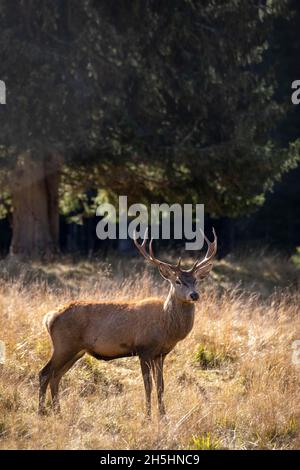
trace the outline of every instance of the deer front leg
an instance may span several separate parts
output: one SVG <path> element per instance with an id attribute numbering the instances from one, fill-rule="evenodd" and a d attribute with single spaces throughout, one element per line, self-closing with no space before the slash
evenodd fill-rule
<path id="1" fill-rule="evenodd" d="M 141 358 L 140 359 L 141 369 L 143 377 L 145 391 L 146 401 L 146 412 L 148 417 L 150 418 L 151 416 L 151 398 L 152 386 L 151 369 L 151 365 L 150 361 L 147 361 Z"/>
<path id="2" fill-rule="evenodd" d="M 156 384 L 157 395 L 159 412 L 162 417 L 166 414 L 164 403 L 163 401 L 164 389 L 163 367 L 165 356 L 160 355 L 162 356 L 160 356 L 154 360 L 154 365 L 153 372 Z"/>

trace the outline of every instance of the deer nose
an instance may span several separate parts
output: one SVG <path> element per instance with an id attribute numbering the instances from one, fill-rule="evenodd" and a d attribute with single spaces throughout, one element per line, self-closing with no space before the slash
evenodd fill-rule
<path id="1" fill-rule="evenodd" d="M 197 292 L 193 292 L 190 294 L 190 298 L 194 301 L 197 301 L 199 298 L 199 294 Z"/>

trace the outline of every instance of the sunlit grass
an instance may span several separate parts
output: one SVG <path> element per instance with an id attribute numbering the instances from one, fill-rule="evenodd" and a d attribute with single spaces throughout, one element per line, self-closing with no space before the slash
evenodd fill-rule
<path id="1" fill-rule="evenodd" d="M 0 366 L 0 449 L 103 449 L 134 449 L 138 448 L 177 449 L 273 449 L 300 448 L 300 367 L 292 363 L 292 342 L 300 338 L 300 297 L 298 292 L 289 290 L 271 292 L 267 273 L 262 296 L 259 290 L 236 288 L 237 266 L 250 277 L 252 260 L 234 265 L 228 260 L 218 265 L 211 280 L 202 286 L 200 301 L 197 305 L 196 319 L 193 331 L 166 359 L 165 379 L 166 383 L 165 400 L 168 413 L 166 420 L 160 421 L 155 410 L 152 421 L 145 420 L 143 385 L 137 358 L 122 359 L 107 363 L 84 356 L 63 379 L 61 389 L 62 416 L 57 417 L 51 411 L 44 417 L 37 416 L 38 371 L 45 364 L 50 352 L 48 336 L 42 326 L 42 318 L 46 312 L 73 298 L 98 300 L 113 298 L 139 298 L 151 295 L 164 295 L 168 287 L 154 272 L 135 259 L 125 266 L 111 266 L 107 262 L 101 271 L 100 264 L 83 262 L 76 265 L 66 262 L 43 267 L 43 277 L 24 282 L 21 267 L 16 275 L 6 274 L 0 282 L 0 339 L 6 343 L 7 357 L 6 363 Z M 275 278 L 280 263 L 276 260 L 271 269 Z M 222 264 L 235 273 L 233 277 L 227 276 Z M 256 271 L 253 267 L 252 278 L 257 282 Z M 48 284 L 47 275 L 56 280 Z M 270 263 L 262 262 L 266 270 Z"/>

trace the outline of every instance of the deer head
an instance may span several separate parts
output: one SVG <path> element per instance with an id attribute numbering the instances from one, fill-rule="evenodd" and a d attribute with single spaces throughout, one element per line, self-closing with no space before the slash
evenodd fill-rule
<path id="1" fill-rule="evenodd" d="M 176 297 L 183 302 L 195 302 L 200 298 L 196 288 L 197 281 L 205 278 L 209 273 L 212 268 L 213 260 L 217 251 L 217 238 L 214 228 L 213 230 L 214 239 L 211 243 L 202 231 L 202 233 L 207 244 L 208 248 L 204 258 L 196 261 L 190 269 L 185 270 L 181 268 L 181 259 L 180 257 L 176 265 L 174 264 L 167 263 L 157 259 L 154 255 L 152 246 L 153 242 L 153 237 L 149 244 L 149 254 L 146 250 L 146 244 L 148 236 L 148 230 L 146 230 L 142 244 L 138 243 L 134 233 L 134 243 L 139 251 L 146 260 L 157 266 L 162 277 L 170 282 L 171 285 Z"/>

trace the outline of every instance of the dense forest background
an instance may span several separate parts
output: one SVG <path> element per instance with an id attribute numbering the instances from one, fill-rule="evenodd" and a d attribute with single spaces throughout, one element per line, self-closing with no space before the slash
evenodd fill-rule
<path id="1" fill-rule="evenodd" d="M 0 0 L 0 77 L 7 85 L 7 104 L 0 107 L 0 252 L 32 258 L 52 256 L 60 251 L 87 254 L 110 248 L 129 249 L 123 244 L 102 242 L 96 239 L 95 230 L 99 218 L 95 217 L 95 206 L 104 201 L 115 201 L 118 195 L 127 194 L 130 202 L 181 202 L 205 203 L 208 224 L 213 224 L 221 234 L 221 255 L 240 245 L 254 247 L 267 246 L 292 253 L 300 243 L 299 139 L 300 107 L 291 103 L 292 82 L 300 78 L 299 48 L 300 4 L 295 0 L 240 1 L 188 0 L 159 2 L 150 0 L 119 1 L 29 0 L 17 1 Z"/>

